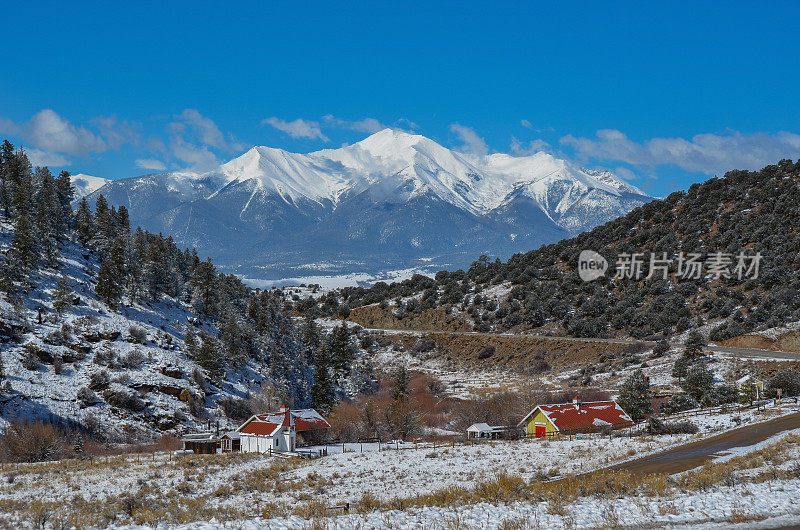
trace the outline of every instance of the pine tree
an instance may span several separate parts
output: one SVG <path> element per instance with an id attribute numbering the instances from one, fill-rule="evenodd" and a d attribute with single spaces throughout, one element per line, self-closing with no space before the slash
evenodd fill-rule
<path id="1" fill-rule="evenodd" d="M 233 360 L 235 364 L 240 365 L 245 361 L 245 356 L 242 333 L 237 320 L 233 313 L 229 310 L 229 315 L 223 327 L 221 340 L 229 359 Z"/>
<path id="2" fill-rule="evenodd" d="M 199 310 L 209 315 L 215 314 L 217 291 L 217 274 L 214 266 L 209 259 L 205 262 L 201 262 L 194 268 L 190 282 L 193 289 L 193 295 L 192 300 L 195 307 Z"/>
<path id="3" fill-rule="evenodd" d="M 68 307 L 71 305 L 71 300 L 73 291 L 70 285 L 68 277 L 62 274 L 53 293 L 53 308 L 60 314 Z"/>
<path id="4" fill-rule="evenodd" d="M 408 398 L 410 394 L 409 387 L 409 375 L 405 365 L 400 365 L 395 374 L 395 384 L 393 392 L 393 399 L 396 400 Z"/>
<path id="5" fill-rule="evenodd" d="M 190 357 L 195 358 L 197 354 L 198 350 L 198 345 L 196 332 L 193 324 L 187 322 L 186 327 L 184 340 L 187 353 Z"/>
<path id="6" fill-rule="evenodd" d="M 120 238 L 112 246 L 109 254 L 101 263 L 95 290 L 96 294 L 113 308 L 117 307 L 124 293 L 125 280 L 126 276 L 125 266 L 124 251 L 123 245 L 124 241 Z"/>
<path id="7" fill-rule="evenodd" d="M 73 450 L 74 454 L 78 455 L 82 455 L 84 451 L 84 448 L 82 436 L 76 432 L 74 437 L 73 444 Z"/>
<path id="8" fill-rule="evenodd" d="M 618 403 L 626 413 L 630 416 L 633 421 L 637 423 L 643 420 L 647 415 L 652 413 L 650 384 L 648 379 L 644 375 L 642 369 L 637 369 L 623 384 L 619 394 Z"/>
<path id="9" fill-rule="evenodd" d="M 332 335 L 331 351 L 334 368 L 339 372 L 344 374 L 349 373 L 355 356 L 355 353 L 350 343 L 350 332 L 344 321 L 341 325 L 334 328 Z"/>
<path id="10" fill-rule="evenodd" d="M 682 381 L 686 376 L 687 371 L 691 363 L 685 353 L 682 353 L 676 360 L 673 365 L 673 368 L 671 374 L 672 376 L 680 381 Z"/>
<path id="11" fill-rule="evenodd" d="M 85 246 L 87 246 L 91 240 L 95 231 L 94 223 L 87 199 L 84 196 L 79 203 L 76 214 L 76 222 L 79 241 Z"/>
<path id="12" fill-rule="evenodd" d="M 62 223 L 62 210 L 58 200 L 55 184 L 51 172 L 46 168 L 37 168 L 35 176 L 39 186 L 39 198 L 36 219 L 36 231 L 41 255 L 51 266 L 55 265 L 58 257 L 58 249 L 57 242 L 58 228 Z"/>
<path id="13" fill-rule="evenodd" d="M 19 280 L 26 279 L 28 273 L 36 263 L 38 257 L 37 255 L 34 230 L 28 214 L 26 213 L 17 214 L 11 248 L 8 255 L 9 266 L 9 272 L 12 278 Z"/>
<path id="14" fill-rule="evenodd" d="M 705 362 L 701 361 L 696 363 L 689 368 L 683 381 L 681 387 L 684 391 L 700 403 L 711 404 L 712 399 L 711 395 L 714 388 L 714 375 L 708 368 Z"/>
<path id="15" fill-rule="evenodd" d="M 0 206 L 6 218 L 10 218 L 12 205 L 14 194 L 13 183 L 11 175 L 11 166 L 14 155 L 14 146 L 8 140 L 4 140 L 0 149 Z"/>
<path id="16" fill-rule="evenodd" d="M 213 380 L 219 381 L 224 373 L 219 344 L 216 338 L 209 333 L 204 332 L 201 334 L 203 342 L 196 357 L 196 362 L 207 371 Z"/>
<path id="17" fill-rule="evenodd" d="M 94 224 L 95 229 L 91 241 L 91 246 L 97 250 L 104 252 L 109 250 L 111 242 L 114 237 L 114 229 L 110 211 L 106 199 L 101 193 L 97 199 L 95 207 Z"/>
<path id="18" fill-rule="evenodd" d="M 328 414 L 332 408 L 335 401 L 334 390 L 330 372 L 331 366 L 331 361 L 327 349 L 324 344 L 317 350 L 314 361 L 314 380 L 310 392 L 311 406 L 323 414 Z"/>
<path id="19" fill-rule="evenodd" d="M 699 332 L 693 330 L 689 335 L 685 344 L 685 352 L 690 359 L 694 359 L 702 354 L 703 349 L 706 345 L 705 339 L 703 337 Z"/>
<path id="20" fill-rule="evenodd" d="M 57 200 L 61 214 L 56 229 L 58 238 L 63 239 L 66 235 L 68 231 L 73 225 L 72 216 L 73 216 L 71 204 L 74 196 L 74 188 L 71 182 L 71 176 L 69 172 L 64 170 L 60 172 L 55 181 L 55 185 Z"/>

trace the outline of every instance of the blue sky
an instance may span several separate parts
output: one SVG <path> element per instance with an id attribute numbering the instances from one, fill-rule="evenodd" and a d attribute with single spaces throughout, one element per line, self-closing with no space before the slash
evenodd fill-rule
<path id="1" fill-rule="evenodd" d="M 0 38 L 6 64 L 0 77 L 0 135 L 26 147 L 35 161 L 87 174 L 115 178 L 181 168 L 203 169 L 228 160 L 255 144 L 303 152 L 355 142 L 383 125 L 413 130 L 451 147 L 479 152 L 509 152 L 520 155 L 540 148 L 587 165 L 615 170 L 649 193 L 660 196 L 735 167 L 756 168 L 784 157 L 800 158 L 800 47 L 796 33 L 800 4 L 795 2 L 619 3 L 518 2 L 380 3 L 346 6 L 331 2 L 276 3 L 138 2 L 128 3 L 15 2 L 4 7 L 5 26 Z"/>

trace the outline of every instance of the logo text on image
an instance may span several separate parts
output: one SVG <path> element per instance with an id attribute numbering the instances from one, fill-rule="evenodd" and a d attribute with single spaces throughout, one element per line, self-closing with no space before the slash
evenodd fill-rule
<path id="1" fill-rule="evenodd" d="M 608 262 L 603 256 L 596 252 L 591 250 L 584 250 L 579 254 L 578 265 L 578 271 L 580 278 L 584 281 L 593 281 L 603 276 L 608 268 Z"/>

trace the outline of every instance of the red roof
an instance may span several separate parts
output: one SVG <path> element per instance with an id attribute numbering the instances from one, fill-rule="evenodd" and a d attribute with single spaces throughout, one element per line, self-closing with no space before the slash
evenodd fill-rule
<path id="1" fill-rule="evenodd" d="M 525 423 L 534 413 L 539 408 L 559 431 L 587 430 L 609 426 L 618 426 L 632 423 L 631 419 L 615 401 L 597 401 L 599 402 L 571 403 L 540 405 L 529 414 L 521 423 Z"/>
<path id="2" fill-rule="evenodd" d="M 253 418 L 240 428 L 238 432 L 249 434 L 262 435 L 271 436 L 282 423 L 277 423 L 259 420 L 258 418 Z"/>
<path id="3" fill-rule="evenodd" d="M 330 425 L 315 409 L 299 409 L 285 412 L 258 414 L 249 419 L 239 430 L 241 432 L 255 434 L 272 434 L 276 426 L 288 426 L 293 421 L 296 432 L 301 432 L 322 429 L 329 429 Z M 249 429 L 268 429 L 268 427 L 250 427 L 257 424 L 266 425 L 273 425 L 272 430 L 266 433 L 260 432 L 254 432 Z"/>

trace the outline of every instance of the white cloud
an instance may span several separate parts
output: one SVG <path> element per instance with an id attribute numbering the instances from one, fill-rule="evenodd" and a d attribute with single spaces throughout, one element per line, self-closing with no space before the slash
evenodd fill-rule
<path id="1" fill-rule="evenodd" d="M 369 134 L 373 134 L 387 128 L 387 126 L 373 118 L 366 118 L 356 121 L 349 121 L 336 118 L 330 114 L 323 117 L 324 122 L 333 127 L 348 129 Z"/>
<path id="2" fill-rule="evenodd" d="M 591 159 L 620 161 L 639 166 L 675 165 L 689 171 L 696 171 L 708 174 L 720 173 L 732 169 L 758 169 L 784 158 L 800 158 L 800 135 L 788 132 L 743 134 L 737 131 L 727 131 L 723 134 L 708 133 L 695 135 L 689 140 L 681 138 L 653 138 L 640 143 L 630 140 L 624 133 L 614 129 L 597 130 L 596 138 L 579 138 L 569 135 L 562 137 L 559 142 L 574 148 L 578 157 Z"/>
<path id="3" fill-rule="evenodd" d="M 189 165 L 190 169 L 200 172 L 211 170 L 219 165 L 216 155 L 212 152 L 204 145 L 200 146 L 188 143 L 181 136 L 175 135 L 170 142 L 170 148 L 173 156 Z"/>
<path id="4" fill-rule="evenodd" d="M 481 155 L 486 155 L 489 151 L 488 146 L 484 140 L 472 128 L 456 123 L 450 124 L 450 131 L 456 134 L 464 144 L 459 147 L 460 151 Z"/>
<path id="5" fill-rule="evenodd" d="M 29 143 L 42 150 L 77 155 L 93 152 L 101 152 L 107 150 L 108 146 L 104 140 L 84 127 L 77 127 L 50 109 L 43 109 L 34 115 L 29 122 L 22 127 L 22 136 Z"/>
<path id="6" fill-rule="evenodd" d="M 395 122 L 395 126 L 400 129 L 409 131 L 413 132 L 419 129 L 419 126 L 414 122 L 408 119 L 404 118 L 400 118 Z"/>
<path id="7" fill-rule="evenodd" d="M 195 109 L 184 109 L 180 115 L 175 116 L 176 121 L 169 123 L 168 127 L 174 134 L 190 133 L 196 140 L 200 144 L 227 151 L 234 151 L 238 146 L 228 142 L 222 132 L 213 120 L 203 115 Z"/>
<path id="8" fill-rule="evenodd" d="M 629 181 L 634 180 L 638 177 L 634 172 L 627 168 L 622 166 L 617 166 L 613 171 L 616 175 L 624 179 Z"/>
<path id="9" fill-rule="evenodd" d="M 533 127 L 530 121 L 526 119 L 522 119 L 521 122 L 520 122 L 523 127 L 530 129 L 534 128 Z"/>
<path id="10" fill-rule="evenodd" d="M 261 126 L 269 125 L 276 129 L 286 133 L 293 138 L 320 139 L 326 142 L 330 140 L 322 133 L 318 122 L 300 119 L 296 119 L 290 122 L 287 122 L 276 117 L 270 117 L 261 121 Z"/>
<path id="11" fill-rule="evenodd" d="M 161 161 L 156 159 L 149 158 L 147 159 L 137 159 L 135 162 L 137 167 L 147 170 L 162 171 L 166 169 L 165 163 Z"/>
<path id="12" fill-rule="evenodd" d="M 24 151 L 33 166 L 42 166 L 59 167 L 68 165 L 71 161 L 62 154 L 45 151 L 35 148 L 28 148 Z"/>
<path id="13" fill-rule="evenodd" d="M 122 145 L 127 143 L 134 144 L 139 144 L 139 130 L 141 126 L 134 122 L 124 121 L 120 121 L 114 116 L 109 116 L 105 117 L 99 117 L 92 120 L 92 123 L 96 125 L 102 137 L 111 149 L 117 149 Z"/>
<path id="14" fill-rule="evenodd" d="M 546 141 L 539 139 L 532 140 L 525 144 L 512 135 L 510 149 L 511 153 L 516 156 L 529 156 L 541 151 L 551 151 L 552 149 L 550 145 Z"/>

